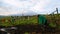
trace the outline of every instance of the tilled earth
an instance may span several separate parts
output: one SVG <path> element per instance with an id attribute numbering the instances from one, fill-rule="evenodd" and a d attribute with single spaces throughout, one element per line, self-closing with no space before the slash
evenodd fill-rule
<path id="1" fill-rule="evenodd" d="M 46 27 L 45 26 L 39 26 L 39 25 L 20 25 L 20 26 L 14 26 L 17 27 L 17 29 L 10 29 L 11 27 L 9 27 L 6 29 L 7 31 L 0 31 L 0 34 L 5 34 L 5 33 L 7 34 L 7 33 L 10 33 L 10 34 L 60 34 L 60 30 L 56 28 Z M 9 28 L 9 29 L 8 28 Z M 8 30 L 7 29 L 8 29 Z"/>

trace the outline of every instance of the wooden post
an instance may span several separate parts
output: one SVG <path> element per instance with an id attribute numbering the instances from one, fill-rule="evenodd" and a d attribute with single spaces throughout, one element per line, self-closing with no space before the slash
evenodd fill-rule
<path id="1" fill-rule="evenodd" d="M 28 15 L 28 19 L 29 21 L 29 17 Z"/>
<path id="2" fill-rule="evenodd" d="M 56 8 L 57 13 L 58 15 L 58 8 Z"/>

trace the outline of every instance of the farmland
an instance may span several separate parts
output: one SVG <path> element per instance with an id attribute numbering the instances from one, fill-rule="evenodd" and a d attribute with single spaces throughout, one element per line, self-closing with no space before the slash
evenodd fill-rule
<path id="1" fill-rule="evenodd" d="M 48 25 L 49 27 L 47 27 L 45 28 L 39 25 L 38 25 L 38 18 L 37 15 L 34 15 L 34 16 L 4 16 L 0 18 L 0 26 L 2 26 L 3 27 L 4 26 L 4 27 L 11 27 L 11 26 L 16 26 L 18 29 L 17 30 L 16 33 L 28 33 L 29 32 L 29 33 L 35 33 L 38 32 L 38 33 L 42 33 L 44 31 L 44 33 L 46 33 L 47 34 L 47 31 L 48 33 L 52 33 L 54 29 L 55 33 L 59 33 L 60 30 L 60 13 L 59 16 L 57 14 L 54 14 L 54 15 L 44 15 L 45 18 L 47 19 L 47 23 L 49 23 L 50 25 Z M 10 33 L 15 33 L 15 31 Z M 44 29 L 46 30 L 46 32 L 44 31 Z M 49 29 L 51 29 L 51 31 Z M 48 31 L 50 31 L 50 32 L 48 32 Z M 53 25 L 51 26 L 51 25 Z M 55 30 L 57 30 L 55 31 Z M 53 26 L 53 27 L 52 26 Z M 12 30 L 11 30 L 12 31 Z M 57 31 L 57 32 L 56 32 Z"/>
<path id="2" fill-rule="evenodd" d="M 37 15 L 33 15 L 35 16 L 4 16 L 0 18 L 0 26 L 10 26 L 23 25 L 37 25 L 38 23 L 38 19 Z M 57 14 L 53 15 L 55 16 L 48 15 L 44 15 L 47 20 L 48 23 L 58 23 L 56 24 L 60 25 L 60 17 L 59 19 L 60 15 L 58 17 Z"/>
<path id="3" fill-rule="evenodd" d="M 0 18 L 0 26 L 10 26 L 21 25 L 33 24 L 37 24 L 37 16 L 28 16 L 30 17 L 26 16 L 5 16 L 2 18 Z M 10 25 L 8 25 L 8 24 L 9 24 Z"/>

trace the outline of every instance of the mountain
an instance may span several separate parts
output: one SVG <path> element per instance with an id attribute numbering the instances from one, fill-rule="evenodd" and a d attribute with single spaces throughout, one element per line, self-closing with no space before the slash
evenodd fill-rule
<path id="1" fill-rule="evenodd" d="M 20 14 L 12 14 L 9 16 L 29 16 L 36 15 L 38 14 L 32 11 L 26 11 L 28 12 L 23 12 L 23 15 L 22 13 Z"/>

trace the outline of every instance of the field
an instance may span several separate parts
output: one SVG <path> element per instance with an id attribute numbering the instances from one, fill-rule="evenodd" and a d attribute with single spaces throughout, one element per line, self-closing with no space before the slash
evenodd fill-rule
<path id="1" fill-rule="evenodd" d="M 47 22 L 47 23 L 51 24 L 47 26 L 46 27 L 38 25 L 38 19 L 37 15 L 31 16 L 5 16 L 0 18 L 0 27 L 4 27 L 2 28 L 6 27 L 4 28 L 9 28 L 13 26 L 17 27 L 19 29 L 15 30 L 12 30 L 8 29 L 11 30 L 7 32 L 11 32 L 11 34 L 15 33 L 16 32 L 18 34 L 18 33 L 22 33 L 23 34 L 23 33 L 28 34 L 28 33 L 33 34 L 38 34 L 36 33 L 41 34 L 43 33 L 44 34 L 44 33 L 49 34 L 56 34 L 60 32 L 60 14 L 59 16 L 55 14 L 56 15 L 44 15 L 45 18 L 46 16 Z M 53 27 L 52 28 L 52 26 L 53 26 Z"/>
<path id="2" fill-rule="evenodd" d="M 28 16 L 30 17 L 26 16 L 5 16 L 2 18 L 0 18 L 0 26 L 9 26 L 21 25 L 34 24 L 34 25 L 37 24 L 37 20 L 38 22 L 37 17 L 38 16 Z M 9 24 L 10 25 L 8 25 L 8 24 Z"/>

